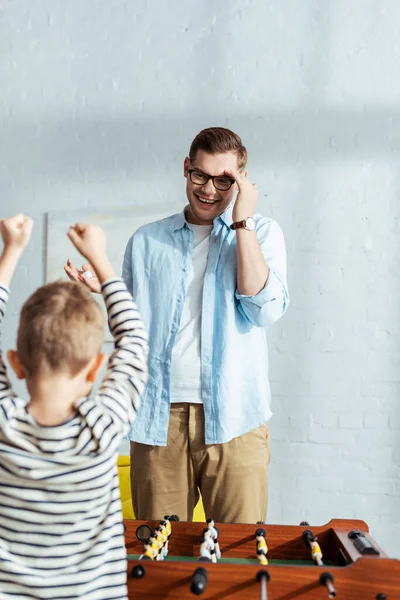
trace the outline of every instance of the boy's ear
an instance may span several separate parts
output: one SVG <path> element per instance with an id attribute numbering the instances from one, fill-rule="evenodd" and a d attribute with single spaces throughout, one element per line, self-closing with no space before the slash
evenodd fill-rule
<path id="1" fill-rule="evenodd" d="M 103 353 L 96 355 L 95 359 L 93 359 L 93 363 L 88 372 L 86 378 L 88 382 L 94 383 L 97 377 L 107 358 L 107 354 Z"/>
<path id="2" fill-rule="evenodd" d="M 25 372 L 19 356 L 17 351 L 15 350 L 9 350 L 7 353 L 7 357 L 10 364 L 15 374 L 18 379 L 25 379 Z"/>

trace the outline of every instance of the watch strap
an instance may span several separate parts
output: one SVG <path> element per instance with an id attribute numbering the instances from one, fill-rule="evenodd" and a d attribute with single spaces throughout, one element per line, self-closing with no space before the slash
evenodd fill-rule
<path id="1" fill-rule="evenodd" d="M 234 230 L 247 227 L 246 226 L 246 223 L 247 219 L 243 219 L 243 220 L 236 222 L 232 223 L 230 226 L 231 229 Z"/>

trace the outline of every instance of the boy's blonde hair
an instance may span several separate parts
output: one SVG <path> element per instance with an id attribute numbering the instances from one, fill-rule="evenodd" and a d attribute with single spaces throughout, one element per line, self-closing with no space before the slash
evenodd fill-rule
<path id="1" fill-rule="evenodd" d="M 198 150 L 202 150 L 210 154 L 219 154 L 231 152 L 237 155 L 238 167 L 239 170 L 244 169 L 247 163 L 247 150 L 243 144 L 241 139 L 237 134 L 230 130 L 222 127 L 210 127 L 199 132 L 194 139 L 191 145 L 189 153 L 190 161 L 194 161 Z"/>
<path id="2" fill-rule="evenodd" d="M 73 377 L 101 350 L 101 346 L 104 341 L 104 317 L 99 305 L 88 290 L 81 284 L 67 281 L 57 281 L 38 288 L 23 305 L 21 312 L 17 340 L 17 350 L 22 364 L 31 377 L 48 373 L 66 372 Z"/>

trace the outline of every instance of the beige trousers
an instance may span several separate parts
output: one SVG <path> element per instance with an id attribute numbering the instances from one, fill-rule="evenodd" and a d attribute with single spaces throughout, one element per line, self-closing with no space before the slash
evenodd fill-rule
<path id="1" fill-rule="evenodd" d="M 166 515 L 177 514 L 182 521 L 192 521 L 193 512 L 201 492 L 206 518 L 213 518 L 216 522 L 255 523 L 266 520 L 268 497 L 268 467 L 270 459 L 270 442 L 268 425 L 264 424 L 252 431 L 223 444 L 204 445 L 204 416 L 202 404 L 177 403 L 171 405 L 167 447 L 153 446 L 131 442 L 131 481 L 133 508 L 137 519 L 160 520 Z"/>

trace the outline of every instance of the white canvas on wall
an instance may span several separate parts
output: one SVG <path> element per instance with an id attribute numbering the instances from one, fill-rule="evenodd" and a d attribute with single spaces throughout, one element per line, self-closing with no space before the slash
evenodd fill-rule
<path id="1" fill-rule="evenodd" d="M 163 203 L 155 206 L 138 206 L 127 208 L 112 208 L 104 210 L 94 210 L 55 211 L 47 213 L 47 242 L 46 265 L 46 283 L 60 279 L 69 279 L 63 270 L 68 258 L 79 268 L 86 262 L 74 247 L 67 236 L 67 232 L 70 226 L 78 222 L 98 224 L 104 230 L 107 236 L 107 251 L 111 262 L 115 269 L 117 274 L 121 274 L 124 253 L 128 241 L 132 234 L 140 227 L 146 224 L 167 217 L 183 208 L 167 206 Z M 105 317 L 105 341 L 112 341 Z M 105 309 L 101 296 L 95 295 L 104 311 L 106 317 Z"/>

